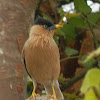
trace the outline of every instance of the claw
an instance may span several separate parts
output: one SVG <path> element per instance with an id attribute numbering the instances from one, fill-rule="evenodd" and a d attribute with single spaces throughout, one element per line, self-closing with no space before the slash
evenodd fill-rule
<path id="1" fill-rule="evenodd" d="M 36 100 L 36 97 L 41 95 L 35 93 L 36 87 L 34 87 L 32 94 L 29 98 L 31 99 L 32 98 L 35 100 Z"/>
<path id="2" fill-rule="evenodd" d="M 48 93 L 47 97 L 49 98 L 53 98 L 53 100 L 58 100 L 56 96 L 55 89 L 54 91 L 54 86 L 52 86 L 53 94 L 54 95 L 49 95 Z"/>

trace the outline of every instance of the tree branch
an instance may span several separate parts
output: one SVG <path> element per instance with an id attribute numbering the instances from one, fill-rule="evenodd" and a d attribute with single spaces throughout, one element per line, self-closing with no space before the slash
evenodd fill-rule
<path id="1" fill-rule="evenodd" d="M 85 71 L 84 71 L 80 74 L 76 76 L 71 80 L 66 82 L 60 82 L 60 84 L 62 84 L 61 90 L 63 91 L 67 89 L 68 88 L 81 79 L 82 79 L 88 70 L 87 68 Z M 89 69 L 90 69 L 90 68 L 89 67 Z"/>
<path id="2" fill-rule="evenodd" d="M 71 57 L 66 57 L 61 59 L 60 62 L 62 62 L 68 60 L 75 59 L 80 57 L 82 56 L 69 56 Z"/>

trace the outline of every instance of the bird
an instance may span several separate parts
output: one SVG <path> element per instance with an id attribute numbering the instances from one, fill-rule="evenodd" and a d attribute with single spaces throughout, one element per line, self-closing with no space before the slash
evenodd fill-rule
<path id="1" fill-rule="evenodd" d="M 44 86 L 46 93 L 48 96 L 48 97 L 50 96 L 54 98 L 54 100 L 64 100 L 64 98 L 59 86 L 58 78 L 60 73 L 60 56 L 58 47 L 53 38 L 55 32 L 54 31 L 55 29 L 60 28 L 63 26 L 59 24 L 54 24 L 53 22 L 48 20 L 41 17 L 38 17 L 34 22 L 34 23 L 30 30 L 29 37 L 25 43 L 23 47 L 22 54 L 23 59 L 25 67 L 33 82 L 34 87 L 33 90 L 31 97 L 35 100 L 37 95 L 35 91 L 36 91 L 37 83 L 39 83 Z"/>

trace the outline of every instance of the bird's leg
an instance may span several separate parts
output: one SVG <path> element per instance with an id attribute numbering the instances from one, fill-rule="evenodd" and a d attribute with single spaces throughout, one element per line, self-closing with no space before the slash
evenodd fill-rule
<path id="1" fill-rule="evenodd" d="M 48 94 L 47 97 L 52 98 L 54 98 L 54 100 L 58 100 L 56 96 L 55 89 L 54 91 L 54 86 L 52 86 L 53 95 L 52 93 L 52 95 Z"/>
<path id="2" fill-rule="evenodd" d="M 54 91 L 54 86 L 52 84 L 52 95 L 50 94 L 47 95 L 48 98 L 53 98 L 54 100 L 58 100 L 56 96 L 55 89 Z"/>
<path id="3" fill-rule="evenodd" d="M 55 99 L 53 100 L 57 100 L 56 94 L 54 88 L 54 86 L 52 86 L 53 95 L 51 96 Z"/>
<path id="4" fill-rule="evenodd" d="M 32 96 L 34 99 L 35 100 L 36 95 L 35 90 L 36 92 L 36 87 L 34 87 L 32 94 Z"/>
<path id="5" fill-rule="evenodd" d="M 45 86 L 46 93 L 48 98 L 53 98 L 53 100 L 58 100 L 56 96 L 56 93 L 54 88 L 55 86 L 55 80 L 53 80 L 53 82 L 46 85 Z"/>

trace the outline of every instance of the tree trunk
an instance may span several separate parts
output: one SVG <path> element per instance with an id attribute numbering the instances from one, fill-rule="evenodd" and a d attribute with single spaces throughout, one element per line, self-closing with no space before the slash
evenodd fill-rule
<path id="1" fill-rule="evenodd" d="M 31 24 L 33 21 L 36 8 L 39 0 L 0 0 L 0 100 L 25 100 L 26 88 L 26 81 L 25 83 L 26 78 L 24 72 L 25 74 L 25 72 L 21 59 L 21 51 L 25 40 L 27 39 L 28 35 L 29 28 Z"/>

